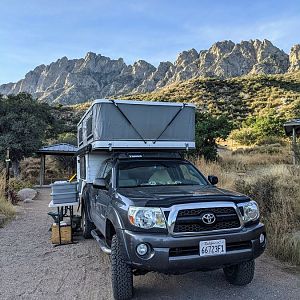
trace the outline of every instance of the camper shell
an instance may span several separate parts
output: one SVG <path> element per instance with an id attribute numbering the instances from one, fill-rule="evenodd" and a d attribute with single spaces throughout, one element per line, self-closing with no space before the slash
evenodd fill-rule
<path id="1" fill-rule="evenodd" d="M 77 154 L 78 158 L 77 171 L 79 182 L 84 181 L 90 183 L 94 180 L 98 170 L 97 167 L 115 151 L 123 152 L 134 151 L 183 151 L 195 148 L 195 107 L 193 104 L 162 102 L 157 102 L 126 100 L 116 100 L 100 99 L 94 101 L 78 123 L 77 128 L 78 150 Z"/>
<path id="2" fill-rule="evenodd" d="M 79 150 L 91 144 L 92 150 L 135 149 L 189 149 L 195 147 L 195 133 L 194 129 L 195 119 L 195 106 L 191 104 L 162 102 L 152 102 L 125 100 L 95 100 L 81 119 L 78 125 L 78 144 Z"/>

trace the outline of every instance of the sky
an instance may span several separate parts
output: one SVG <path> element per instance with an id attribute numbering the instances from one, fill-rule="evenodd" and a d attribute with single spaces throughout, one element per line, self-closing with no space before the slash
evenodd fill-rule
<path id="1" fill-rule="evenodd" d="M 136 60 L 143 59 L 157 66 L 160 61 L 174 61 L 179 52 L 193 48 L 198 51 L 209 48 L 214 42 L 229 39 L 235 42 L 252 39 L 267 39 L 288 53 L 292 45 L 300 43 L 300 1 L 254 0 L 179 0 L 55 0 L 0 0 L 0 83 L 14 82 L 24 78 L 26 73 L 41 64 L 48 64 L 64 56 L 71 58 L 80 58 L 90 51 L 115 59 L 122 57 L 126 63 L 131 64 Z"/>

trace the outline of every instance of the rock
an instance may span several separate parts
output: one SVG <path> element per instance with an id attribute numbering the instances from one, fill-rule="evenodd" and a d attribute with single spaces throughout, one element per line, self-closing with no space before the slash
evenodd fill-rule
<path id="1" fill-rule="evenodd" d="M 31 93 L 41 101 L 51 103 L 74 104 L 98 98 L 106 98 L 128 94 L 149 92 L 175 82 L 186 80 L 199 76 L 227 78 L 252 74 L 276 74 L 300 70 L 300 45 L 294 45 L 289 56 L 267 40 L 253 40 L 236 43 L 229 40 L 215 43 L 209 49 L 198 52 L 194 49 L 181 52 L 174 63 L 168 62 L 161 62 L 157 68 L 143 60 L 139 60 L 131 65 L 127 65 L 122 58 L 115 60 L 89 51 L 84 58 L 70 60 L 66 56 L 48 65 L 41 65 L 26 74 L 24 79 L 17 82 L 0 85 L 0 93 L 6 95 L 12 93 L 27 92 Z"/>
<path id="2" fill-rule="evenodd" d="M 261 41 L 257 40 L 251 40 L 249 41 L 243 41 L 239 44 L 235 44 L 230 41 L 219 42 L 215 44 L 208 50 L 200 53 L 199 64 L 199 73 L 203 76 L 213 76 L 223 78 L 242 76 L 248 74 L 272 74 L 283 73 L 287 71 L 289 62 L 288 61 L 288 55 L 283 52 L 283 51 L 272 45 L 271 41 L 265 40 Z"/>
<path id="3" fill-rule="evenodd" d="M 20 200 L 25 202 L 25 200 L 32 200 L 36 197 L 37 193 L 37 191 L 33 189 L 29 188 L 25 188 L 21 190 L 17 193 L 19 198 L 20 198 Z"/>
<path id="4" fill-rule="evenodd" d="M 34 200 L 29 198 L 27 198 L 22 202 L 26 203 L 30 203 L 34 202 Z"/>
<path id="5" fill-rule="evenodd" d="M 290 52 L 289 59 L 290 65 L 288 71 L 290 72 L 299 71 L 300 69 L 300 44 L 297 44 L 292 47 Z"/>

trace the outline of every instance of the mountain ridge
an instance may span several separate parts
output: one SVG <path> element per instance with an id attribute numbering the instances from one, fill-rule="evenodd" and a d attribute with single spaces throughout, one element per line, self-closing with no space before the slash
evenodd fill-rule
<path id="1" fill-rule="evenodd" d="M 224 79 L 256 74 L 282 74 L 300 70 L 300 45 L 294 45 L 291 49 L 289 55 L 275 46 L 268 40 L 261 41 L 256 39 L 237 43 L 226 41 L 217 42 L 208 49 L 199 51 L 192 49 L 181 52 L 174 63 L 168 61 L 160 63 L 157 68 L 144 60 L 139 60 L 128 66 L 122 58 L 112 59 L 89 51 L 84 58 L 74 59 L 63 57 L 48 65 L 41 65 L 26 74 L 24 78 L 15 83 L 0 84 L 0 93 L 5 94 L 24 92 L 29 92 L 40 101 L 51 103 L 72 104 L 80 103 L 97 98 L 118 97 L 123 95 L 147 93 L 155 91 L 174 83 L 185 81 L 197 77 L 208 77 Z"/>

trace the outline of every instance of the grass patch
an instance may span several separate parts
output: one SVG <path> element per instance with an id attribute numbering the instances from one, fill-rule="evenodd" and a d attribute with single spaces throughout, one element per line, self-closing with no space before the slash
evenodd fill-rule
<path id="1" fill-rule="evenodd" d="M 4 196 L 5 184 L 5 179 L 4 172 L 1 172 L 0 175 L 0 214 L 4 215 L 7 219 L 8 220 L 12 219 L 15 215 L 15 208 L 9 201 L 8 202 Z M 1 227 L 1 222 L 0 225 Z"/>
<path id="2" fill-rule="evenodd" d="M 201 158 L 194 162 L 205 175 L 215 175 L 219 177 L 219 182 L 218 186 L 229 189 L 238 191 L 249 196 L 259 203 L 262 223 L 265 223 L 268 236 L 268 243 L 267 250 L 269 254 L 281 260 L 289 262 L 293 264 L 300 265 L 300 168 L 286 164 L 286 156 L 281 155 L 281 160 L 278 154 L 247 153 L 237 155 L 227 151 L 218 162 L 206 162 Z"/>
<path id="3" fill-rule="evenodd" d="M 5 197 L 1 196 L 0 197 L 0 214 L 2 214 L 6 216 L 9 219 L 13 218 L 15 215 L 15 207 L 8 201 L 7 201 Z"/>

